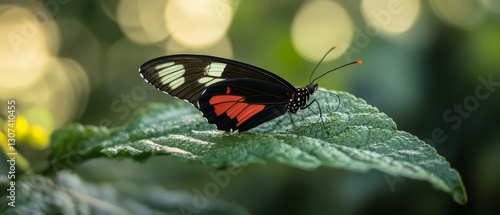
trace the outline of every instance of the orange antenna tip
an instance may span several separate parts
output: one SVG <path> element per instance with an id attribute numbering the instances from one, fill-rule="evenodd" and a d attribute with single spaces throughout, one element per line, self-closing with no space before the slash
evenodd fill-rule
<path id="1" fill-rule="evenodd" d="M 362 61 L 360 60 L 356 60 L 355 63 L 358 64 L 362 64 Z"/>
<path id="2" fill-rule="evenodd" d="M 333 46 L 331 49 L 333 50 L 337 48 L 337 46 Z"/>

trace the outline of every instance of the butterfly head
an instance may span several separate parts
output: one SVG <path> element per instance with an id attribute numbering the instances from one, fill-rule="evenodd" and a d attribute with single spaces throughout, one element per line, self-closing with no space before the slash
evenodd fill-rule
<path id="1" fill-rule="evenodd" d="M 318 84 L 313 84 L 311 83 L 306 86 L 307 92 L 311 95 L 316 92 L 318 88 Z"/>

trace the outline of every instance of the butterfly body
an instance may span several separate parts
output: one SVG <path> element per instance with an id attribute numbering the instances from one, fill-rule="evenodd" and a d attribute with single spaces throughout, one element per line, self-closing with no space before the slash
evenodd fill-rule
<path id="1" fill-rule="evenodd" d="M 310 84 L 303 88 L 297 88 L 297 92 L 294 94 L 292 94 L 292 99 L 291 97 L 288 103 L 287 106 L 288 111 L 295 114 L 299 109 L 303 109 L 307 108 L 309 99 L 311 95 L 315 93 L 317 89 L 317 85 Z"/>
<path id="2" fill-rule="evenodd" d="M 309 106 L 309 98 L 317 89 L 317 84 L 310 84 L 303 88 L 296 88 L 282 78 L 266 70 L 247 64 L 232 60 L 210 56 L 200 55 L 171 55 L 157 58 L 149 61 L 142 65 L 139 70 L 141 76 L 149 83 L 158 89 L 170 95 L 188 101 L 201 111 L 209 123 L 216 125 L 219 130 L 243 132 L 282 115 L 287 112 L 294 113 Z"/>

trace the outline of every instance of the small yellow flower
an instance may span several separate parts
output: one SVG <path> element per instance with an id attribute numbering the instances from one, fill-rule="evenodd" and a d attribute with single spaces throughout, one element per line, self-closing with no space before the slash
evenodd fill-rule
<path id="1" fill-rule="evenodd" d="M 31 125 L 29 134 L 26 140 L 26 142 L 30 144 L 33 148 L 38 149 L 44 149 L 48 146 L 49 140 L 49 135 L 46 129 L 36 124 L 32 126 Z"/>
<path id="2" fill-rule="evenodd" d="M 15 119 L 15 121 L 14 122 L 6 123 L 4 127 L 5 129 L 2 131 L 8 131 L 8 129 L 12 129 L 11 125 L 14 125 L 14 127 L 16 142 L 18 141 L 20 142 L 24 141 L 29 134 L 30 126 L 28 122 L 24 116 L 20 115 L 18 115 Z"/>
<path id="3" fill-rule="evenodd" d="M 17 115 L 15 122 L 13 122 L 15 134 L 16 144 L 29 144 L 32 148 L 40 150 L 44 149 L 48 146 L 49 140 L 49 131 L 43 127 L 37 124 L 30 124 L 27 120 L 23 115 Z M 12 129 L 6 121 L 3 131 L 8 131 L 8 129 Z M 4 138 L 6 137 L 2 134 Z"/>

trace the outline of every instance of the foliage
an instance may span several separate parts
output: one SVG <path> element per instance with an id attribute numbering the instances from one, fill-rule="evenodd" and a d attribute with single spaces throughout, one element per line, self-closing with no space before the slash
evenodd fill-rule
<path id="1" fill-rule="evenodd" d="M 314 111 L 304 110 L 294 117 L 297 126 L 293 127 L 288 118 L 283 117 L 264 124 L 248 132 L 240 133 L 228 133 L 217 131 L 203 119 L 196 109 L 184 103 L 173 105 L 154 104 L 140 111 L 127 123 L 121 127 L 109 128 L 74 124 L 55 132 L 52 137 L 51 152 L 49 159 L 51 163 L 51 171 L 72 168 L 79 163 L 97 157 L 128 157 L 141 160 L 157 155 L 170 155 L 185 160 L 202 163 L 216 167 L 234 166 L 239 167 L 258 163 L 277 162 L 287 165 L 310 170 L 322 166 L 341 168 L 353 171 L 367 171 L 373 169 L 392 175 L 428 181 L 436 188 L 450 194 L 457 203 L 465 204 L 467 199 L 464 187 L 458 172 L 450 167 L 449 163 L 430 146 L 409 133 L 397 130 L 395 123 L 386 114 L 382 113 L 362 100 L 344 92 L 333 91 L 329 93 L 321 92 L 314 97 L 321 105 L 324 123 Z M 330 93 L 338 94 L 340 100 L 336 99 Z"/>

